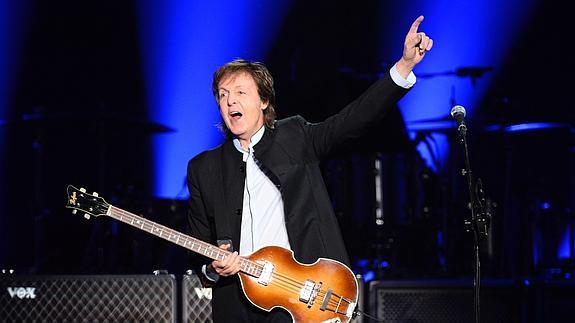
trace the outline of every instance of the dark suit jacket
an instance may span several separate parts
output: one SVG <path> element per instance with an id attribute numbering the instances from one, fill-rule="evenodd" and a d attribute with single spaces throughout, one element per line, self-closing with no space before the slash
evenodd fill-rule
<path id="1" fill-rule="evenodd" d="M 320 257 L 332 258 L 349 265 L 349 260 L 335 215 L 319 167 L 320 160 L 336 147 L 359 137 L 368 127 L 376 125 L 407 91 L 396 85 L 388 74 L 338 113 L 319 123 L 307 123 L 300 115 L 277 121 L 274 129 L 266 129 L 263 137 L 254 148 L 254 156 L 261 162 L 264 172 L 280 190 L 283 200 L 288 237 L 296 259 L 304 263 L 313 263 Z M 190 219 L 191 235 L 216 245 L 218 240 L 232 239 L 235 250 L 239 246 L 245 172 L 242 154 L 237 151 L 230 139 L 218 147 L 200 154 L 189 161 L 187 180 L 190 193 Z M 218 285 L 225 284 L 221 279 L 212 292 L 215 307 L 218 299 Z"/>

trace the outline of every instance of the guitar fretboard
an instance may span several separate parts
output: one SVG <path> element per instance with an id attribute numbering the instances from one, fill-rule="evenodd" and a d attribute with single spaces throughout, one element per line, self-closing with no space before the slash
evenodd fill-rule
<path id="1" fill-rule="evenodd" d="M 110 206 L 106 215 L 107 215 L 132 226 L 145 231 L 195 252 L 214 260 L 223 260 L 230 252 L 172 229 L 111 205 Z M 242 257 L 240 260 L 240 270 L 245 273 L 255 277 L 259 277 L 263 269 L 263 265 Z"/>

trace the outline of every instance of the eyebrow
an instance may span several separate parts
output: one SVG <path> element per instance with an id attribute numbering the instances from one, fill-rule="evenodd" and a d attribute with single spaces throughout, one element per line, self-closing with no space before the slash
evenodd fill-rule
<path id="1" fill-rule="evenodd" d="M 247 88 L 247 86 L 239 85 L 236 86 L 232 88 L 232 89 L 236 89 Z M 222 86 L 219 86 L 218 89 L 219 92 L 221 90 L 230 91 L 231 89 L 228 89 Z"/>

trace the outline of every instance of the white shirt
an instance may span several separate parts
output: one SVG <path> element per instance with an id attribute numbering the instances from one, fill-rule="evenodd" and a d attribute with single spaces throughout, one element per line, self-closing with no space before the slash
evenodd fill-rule
<path id="1" fill-rule="evenodd" d="M 234 139 L 233 142 L 237 150 L 243 154 L 243 160 L 246 164 L 246 176 L 244 188 L 244 192 L 239 251 L 239 255 L 248 255 L 256 251 L 265 246 L 269 246 L 273 245 L 285 248 L 290 249 L 285 222 L 283 203 L 280 192 L 274 184 L 257 165 L 254 154 L 254 147 L 261 139 L 265 131 L 265 125 L 252 137 L 247 150 L 243 149 L 238 139 Z"/>

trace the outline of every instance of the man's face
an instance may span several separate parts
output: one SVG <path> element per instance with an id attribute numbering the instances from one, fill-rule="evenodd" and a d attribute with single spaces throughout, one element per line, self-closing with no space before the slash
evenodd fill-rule
<path id="1" fill-rule="evenodd" d="M 218 102 L 221 115 L 227 127 L 242 143 L 246 142 L 249 144 L 250 138 L 264 125 L 264 119 L 263 110 L 267 109 L 268 103 L 261 101 L 256 83 L 251 75 L 245 72 L 231 74 L 223 78 L 218 85 Z"/>

